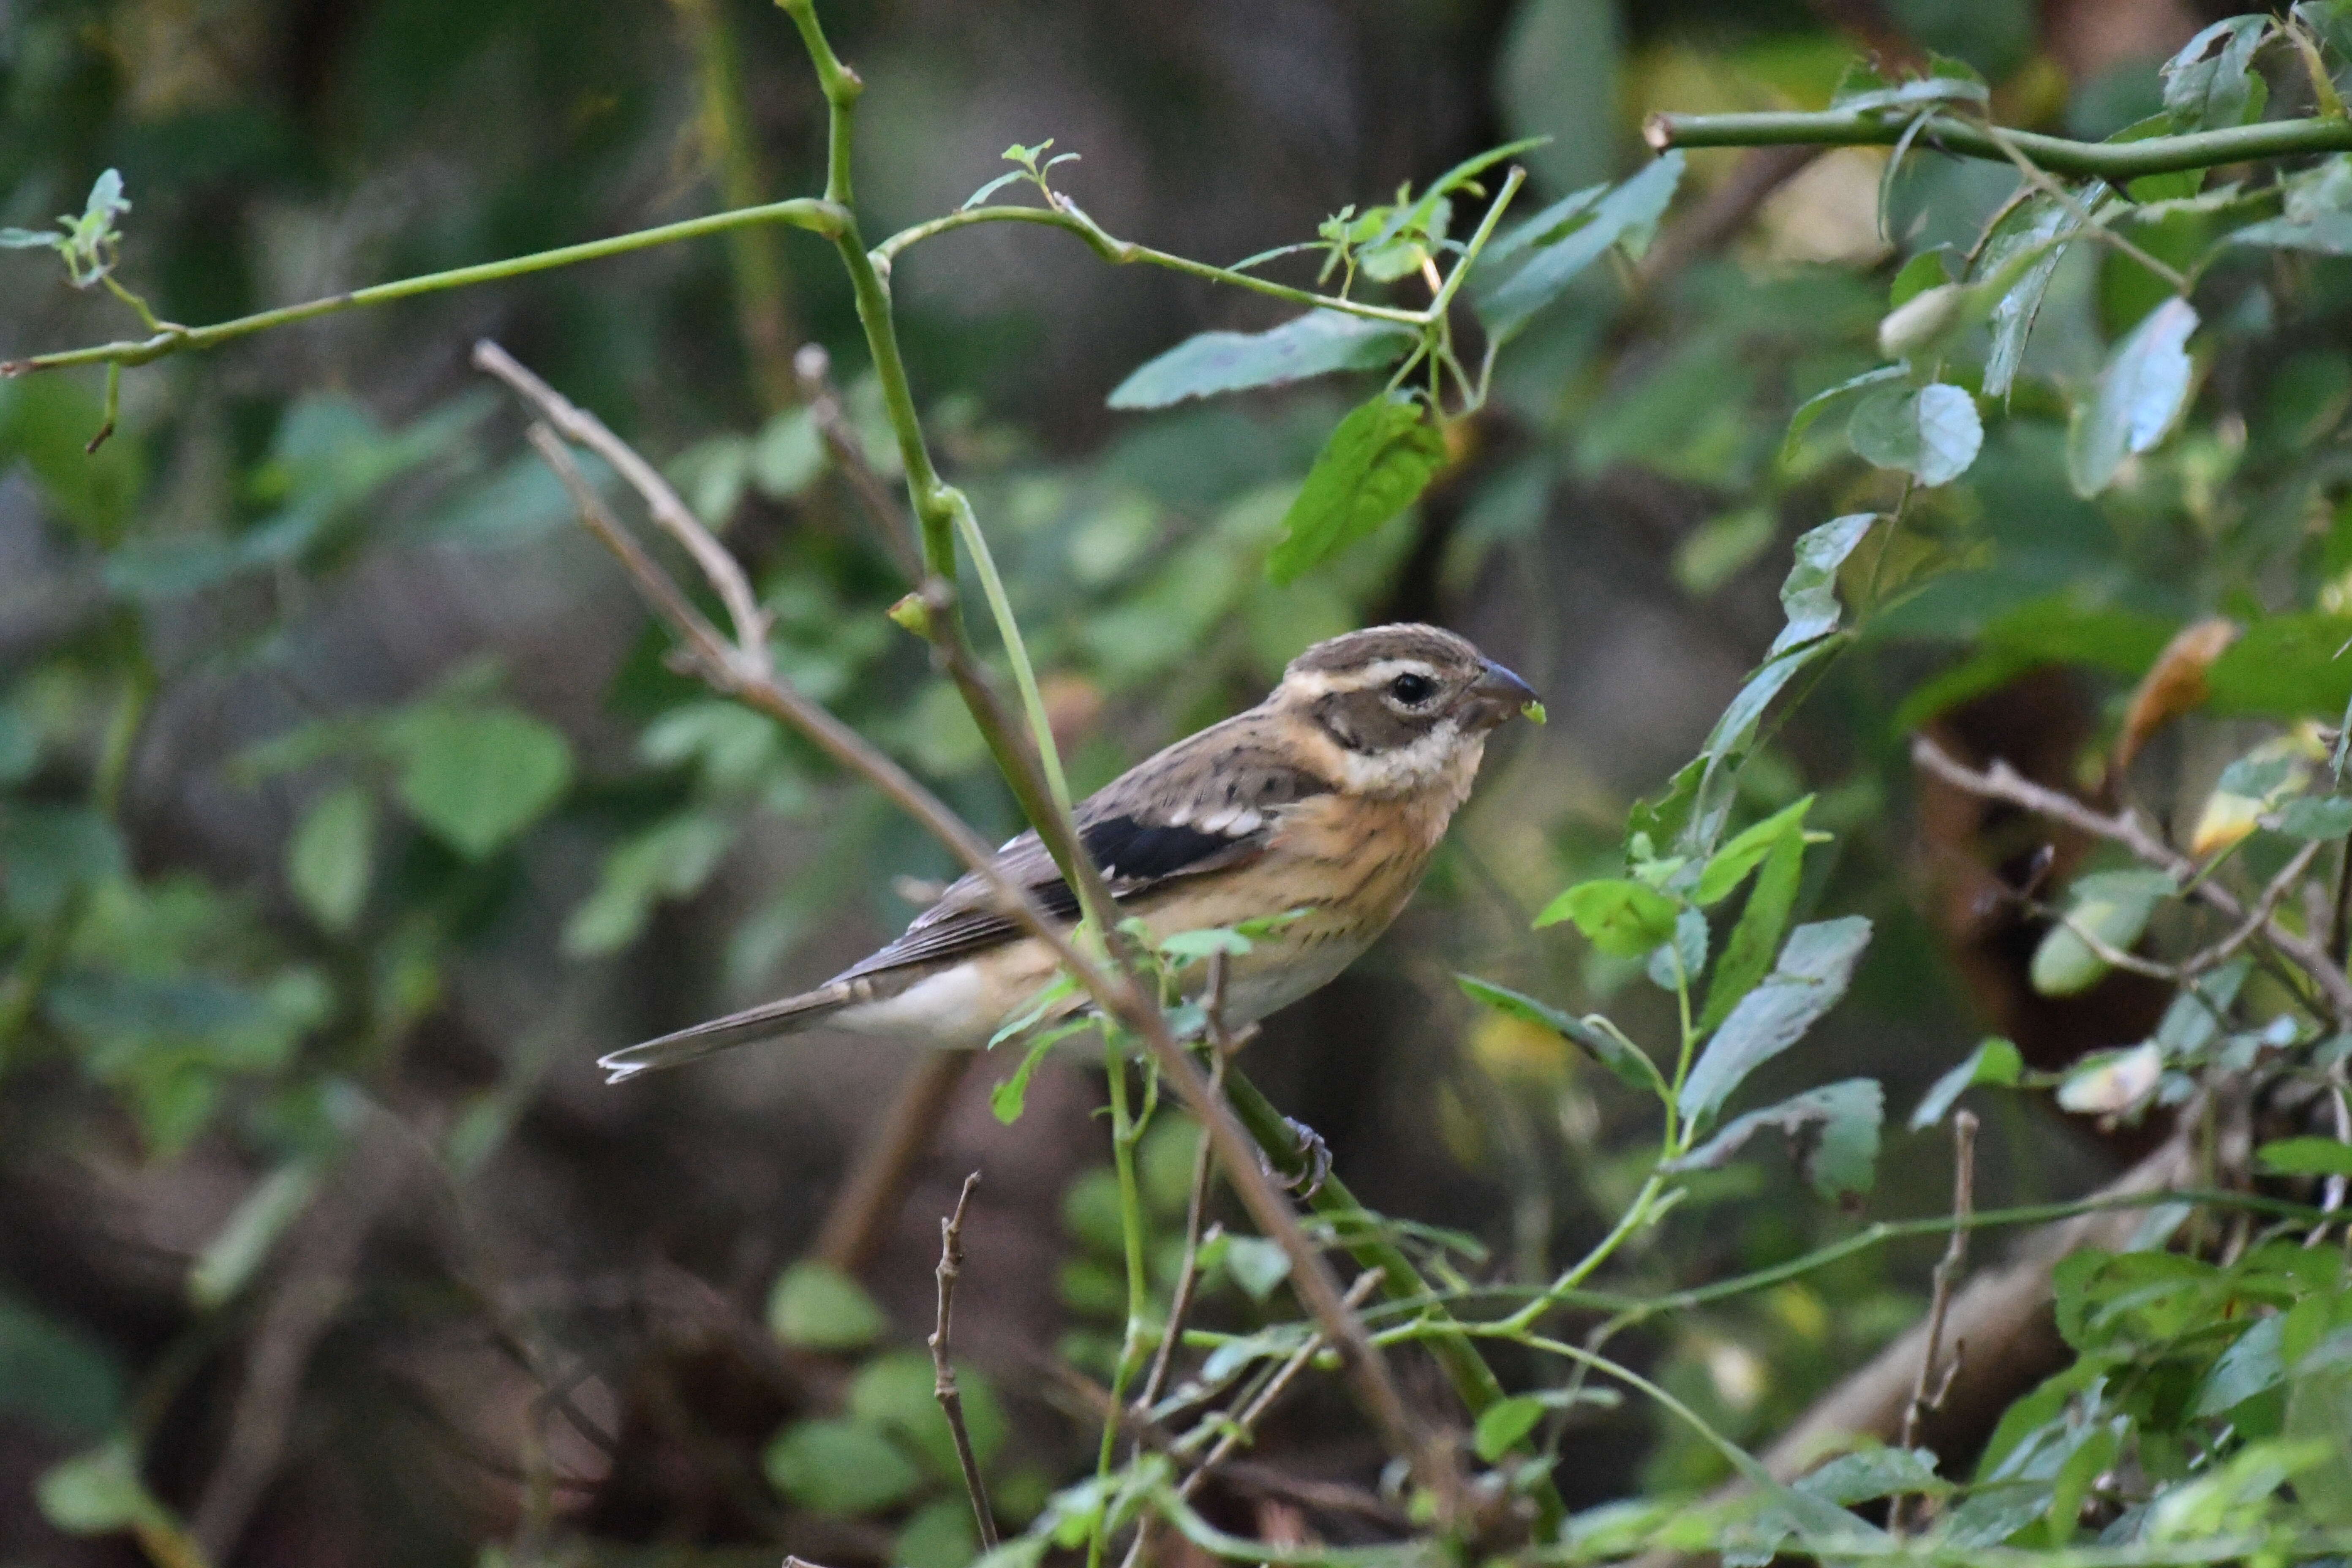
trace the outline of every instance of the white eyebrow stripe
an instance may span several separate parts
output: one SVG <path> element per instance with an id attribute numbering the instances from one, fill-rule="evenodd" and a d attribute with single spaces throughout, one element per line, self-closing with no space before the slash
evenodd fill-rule
<path id="1" fill-rule="evenodd" d="M 1399 658 L 1379 660 L 1360 668 L 1341 671 L 1305 671 L 1287 677 L 1286 684 L 1295 693 L 1311 699 L 1340 691 L 1362 690 L 1381 685 L 1402 674 L 1414 674 L 1434 681 L 1443 679 L 1435 666 L 1417 658 Z"/>

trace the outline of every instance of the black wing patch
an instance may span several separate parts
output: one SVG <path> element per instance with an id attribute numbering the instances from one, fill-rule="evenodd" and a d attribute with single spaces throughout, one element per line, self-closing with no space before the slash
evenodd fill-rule
<path id="1" fill-rule="evenodd" d="M 1272 834 L 1271 810 L 1329 790 L 1328 783 L 1251 750 L 1223 756 L 1220 783 L 1201 789 L 1202 803 L 1244 808 L 1231 819 L 1234 831 L 1221 832 L 1146 817 L 1119 798 L 1121 780 L 1081 807 L 1081 839 L 1104 873 L 1114 897 L 1124 902 L 1174 879 L 1230 867 L 1255 855 Z M 980 879 L 969 874 L 956 882 L 898 939 L 835 978 L 843 981 L 893 969 L 954 959 L 999 944 L 1019 933 L 1017 922 L 994 909 Z M 1012 841 L 1000 854 L 996 863 L 1007 875 L 1025 883 L 1048 916 L 1075 921 L 1079 912 L 1076 895 L 1059 875 L 1033 831 Z"/>
<path id="2" fill-rule="evenodd" d="M 1129 816 L 1118 816 L 1094 823 L 1082 829 L 1081 839 L 1114 889 L 1124 894 L 1131 885 L 1149 883 L 1203 868 L 1203 863 L 1231 850 L 1252 837 L 1207 832 L 1189 825 L 1175 826 L 1147 822 Z M 1055 901 L 1056 895 L 1075 910 L 1076 900 L 1066 883 L 1059 882 L 1047 893 L 1047 907 L 1060 912 Z"/>

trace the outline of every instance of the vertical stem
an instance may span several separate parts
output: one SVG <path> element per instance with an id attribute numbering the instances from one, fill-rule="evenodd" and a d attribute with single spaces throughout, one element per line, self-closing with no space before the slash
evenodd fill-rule
<path id="1" fill-rule="evenodd" d="M 1113 1409 L 1124 1402 L 1126 1385 L 1137 1363 L 1148 1304 L 1149 1280 L 1146 1271 L 1144 1222 L 1135 1163 L 1135 1148 L 1140 1127 L 1130 1113 L 1127 1079 L 1128 1065 L 1122 1031 L 1105 1027 L 1106 1067 L 1112 1121 L 1114 1166 L 1118 1194 L 1127 1287 L 1127 1317 L 1110 1386 Z M 1118 1423 L 1115 1418 L 1105 1422 L 1098 1451 L 1097 1476 L 1108 1479 L 1113 1468 Z M 1088 1543 L 1088 1568 L 1099 1568 L 1107 1543 L 1108 1510 L 1097 1521 Z"/>
<path id="2" fill-rule="evenodd" d="M 828 145 L 826 201 L 846 207 L 853 204 L 852 158 L 854 106 L 865 85 L 856 72 L 843 64 L 833 50 L 815 15 L 814 0 L 777 0 L 794 23 L 819 77 L 821 89 L 828 104 Z"/>
<path id="3" fill-rule="evenodd" d="M 721 0 L 671 0 L 697 58 L 699 131 L 724 205 L 737 209 L 761 205 L 772 200 L 772 182 L 745 101 L 740 48 Z M 765 412 L 773 413 L 796 402 L 790 356 L 793 330 L 789 276 L 775 233 L 761 225 L 730 230 L 728 243 L 737 314 L 754 390 Z"/>

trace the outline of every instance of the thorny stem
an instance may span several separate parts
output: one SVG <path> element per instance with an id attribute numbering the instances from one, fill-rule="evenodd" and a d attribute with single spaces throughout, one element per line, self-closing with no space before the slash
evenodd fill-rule
<path id="1" fill-rule="evenodd" d="M 934 1395 L 948 1423 L 983 1550 L 993 1550 L 999 1542 L 997 1525 L 965 1420 L 960 1392 L 950 1356 L 953 1299 L 962 1263 L 961 1234 L 968 1204 L 982 1173 L 975 1170 L 965 1178 L 951 1216 L 941 1218 L 941 1253 L 935 1272 L 937 1287 L 935 1329 L 928 1340 L 935 1374 Z"/>
<path id="2" fill-rule="evenodd" d="M 2352 121 L 2333 117 L 2285 120 L 2124 142 L 2088 142 L 2022 131 L 2002 130 L 1996 135 L 1964 119 L 1940 113 L 1929 119 L 1924 140 L 1947 153 L 1991 162 L 2009 161 L 2004 140 L 2042 169 L 2062 174 L 2095 177 L 2119 184 L 2140 176 L 2251 161 L 2352 150 Z M 1904 137 L 1911 119 L 1868 110 L 1832 110 L 1824 111 L 1653 115 L 1644 125 L 1643 138 L 1654 150 L 1803 144 L 1889 146 Z"/>

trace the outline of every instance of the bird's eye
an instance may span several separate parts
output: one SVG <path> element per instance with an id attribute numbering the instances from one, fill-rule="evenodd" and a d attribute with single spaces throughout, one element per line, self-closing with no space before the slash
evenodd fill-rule
<path id="1" fill-rule="evenodd" d="M 1428 701 L 1437 691 L 1436 682 L 1425 676 L 1409 672 L 1396 677 L 1390 684 L 1390 694 L 1398 702 L 1407 707 L 1417 707 Z"/>

